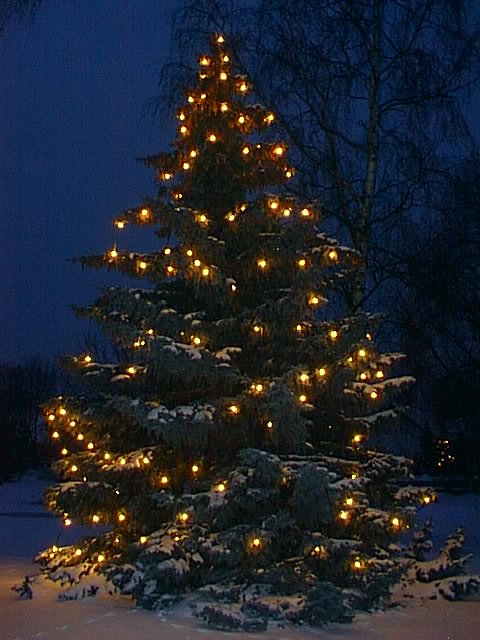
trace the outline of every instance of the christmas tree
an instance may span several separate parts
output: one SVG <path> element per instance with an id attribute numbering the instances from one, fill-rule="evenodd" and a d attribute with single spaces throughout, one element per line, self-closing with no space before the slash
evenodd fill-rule
<path id="1" fill-rule="evenodd" d="M 63 481 L 47 493 L 48 505 L 66 521 L 91 525 L 93 534 L 77 545 L 47 549 L 39 558 L 49 577 L 73 581 L 100 572 L 122 593 L 129 593 L 143 606 L 157 608 L 188 592 L 199 592 L 205 600 L 196 610 L 213 624 L 233 627 L 271 616 L 318 624 L 328 620 L 349 620 L 355 608 L 368 608 L 385 597 L 404 566 L 397 539 L 412 524 L 418 503 L 431 501 L 431 494 L 397 486 L 397 480 L 410 476 L 408 460 L 368 450 L 368 435 L 396 416 L 395 397 L 412 378 L 398 375 L 398 354 L 379 354 L 373 342 L 376 319 L 362 312 L 336 318 L 327 298 L 347 287 L 356 264 L 356 254 L 320 230 L 322 214 L 317 203 L 300 202 L 288 187 L 294 176 L 285 144 L 275 137 L 275 114 L 249 99 L 251 88 L 247 76 L 237 73 L 223 35 L 212 36 L 209 54 L 200 56 L 196 84 L 177 113 L 178 130 L 172 151 L 146 158 L 146 164 L 155 168 L 159 186 L 157 196 L 115 218 L 116 237 L 132 224 L 152 228 L 159 239 L 159 251 L 148 254 L 125 250 L 117 243 L 104 255 L 81 258 L 82 265 L 118 271 L 141 281 L 139 288 L 113 287 L 105 290 L 96 302 L 78 313 L 94 319 L 115 346 L 116 361 L 105 363 L 90 353 L 64 359 L 64 366 L 75 381 L 75 394 L 48 402 L 46 416 L 60 453 L 56 467 Z"/>

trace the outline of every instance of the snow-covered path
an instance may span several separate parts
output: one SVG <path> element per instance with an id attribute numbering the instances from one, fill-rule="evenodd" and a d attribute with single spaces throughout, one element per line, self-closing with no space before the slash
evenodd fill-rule
<path id="1" fill-rule="evenodd" d="M 352 625 L 336 625 L 325 630 L 301 628 L 271 629 L 264 634 L 232 633 L 212 630 L 180 610 L 165 616 L 134 608 L 129 599 L 102 593 L 96 597 L 67 602 L 57 602 L 58 587 L 38 576 L 33 585 L 34 596 L 32 600 L 20 601 L 11 589 L 11 585 L 20 583 L 25 575 L 38 573 L 30 560 L 33 554 L 43 547 L 52 544 L 61 533 L 60 544 L 65 544 L 79 535 L 78 530 L 66 531 L 54 518 L 45 517 L 39 498 L 41 484 L 35 476 L 27 476 L 20 482 L 0 485 L 0 640 L 93 640 L 99 638 L 122 640 L 186 640 L 231 638 L 262 638 L 266 640 L 306 640 L 314 638 L 321 640 L 480 640 L 480 602 L 448 603 L 444 601 L 407 601 L 404 608 L 368 615 L 359 615 Z M 463 524 L 467 532 L 469 550 L 477 549 L 480 557 L 480 496 L 444 496 L 441 502 L 431 508 L 441 534 Z M 474 564 L 478 571 L 478 556 Z"/>

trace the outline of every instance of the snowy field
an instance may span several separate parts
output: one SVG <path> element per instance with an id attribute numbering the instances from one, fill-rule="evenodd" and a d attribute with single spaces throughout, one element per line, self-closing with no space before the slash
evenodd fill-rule
<path id="1" fill-rule="evenodd" d="M 215 631 L 188 615 L 187 607 L 179 608 L 165 616 L 134 608 L 128 598 L 99 593 L 96 597 L 67 602 L 57 601 L 59 588 L 40 577 L 36 566 L 30 560 L 37 551 L 54 543 L 61 544 L 71 543 L 83 533 L 78 529 L 66 530 L 56 519 L 45 514 L 39 499 L 45 484 L 34 475 L 26 475 L 20 482 L 0 484 L 0 640 L 95 640 L 99 638 L 118 640 L 186 640 L 231 638 L 262 638 L 266 640 L 305 640 L 315 638 L 322 640 L 480 640 L 480 600 L 456 603 L 419 598 L 415 600 L 405 599 L 402 607 L 379 613 L 359 615 L 352 624 L 331 626 L 327 629 L 291 628 L 272 628 L 262 634 L 238 633 Z M 434 517 L 435 538 L 439 539 L 462 524 L 467 534 L 466 550 L 476 555 L 470 566 L 472 572 L 480 572 L 480 496 L 466 494 L 457 496 L 441 495 L 438 503 L 428 507 L 422 514 Z M 21 583 L 25 574 L 36 575 L 33 587 L 34 599 L 21 601 L 11 589 L 12 585 Z"/>

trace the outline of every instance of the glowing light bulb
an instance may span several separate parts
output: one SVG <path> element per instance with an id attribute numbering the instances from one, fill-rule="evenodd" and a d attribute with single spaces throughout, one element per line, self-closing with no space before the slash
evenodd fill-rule
<path id="1" fill-rule="evenodd" d="M 273 201 L 271 201 L 269 205 L 270 209 L 275 210 L 277 210 L 279 207 L 279 202 L 275 200 Z"/>
<path id="2" fill-rule="evenodd" d="M 175 269 L 172 265 L 168 265 L 166 268 L 167 272 L 171 275 L 175 273 Z M 139 344 L 140 346 L 140 343 Z"/>
<path id="3" fill-rule="evenodd" d="M 109 452 L 105 452 L 104 457 L 105 460 L 107 460 L 111 459 L 111 454 Z"/>
<path id="4" fill-rule="evenodd" d="M 265 258 L 262 258 L 257 261 L 257 266 L 261 269 L 266 269 L 267 265 L 267 262 Z"/>
<path id="5" fill-rule="evenodd" d="M 242 150 L 242 154 L 244 155 L 248 155 L 250 152 L 250 148 L 247 146 L 245 146 Z"/>
<path id="6" fill-rule="evenodd" d="M 348 497 L 347 499 L 346 497 L 345 504 L 348 506 L 353 506 L 354 502 L 354 499 L 352 497 Z"/>
<path id="7" fill-rule="evenodd" d="M 273 122 L 275 118 L 275 116 L 274 114 L 270 112 L 271 113 L 266 114 L 265 119 L 264 117 L 265 122 L 269 123 L 269 124 Z"/>
<path id="8" fill-rule="evenodd" d="M 273 427 L 273 423 L 272 421 L 268 421 L 266 426 L 267 426 L 268 429 L 272 429 Z"/>
<path id="9" fill-rule="evenodd" d="M 51 422 L 53 422 L 56 418 L 54 414 L 53 413 L 48 415 L 48 420 Z"/>
<path id="10" fill-rule="evenodd" d="M 293 175 L 291 170 L 286 170 L 285 174 L 286 178 L 291 178 L 292 176 Z"/>
<path id="11" fill-rule="evenodd" d="M 193 256 L 193 251 L 190 249 L 189 248 L 186 252 L 186 255 L 190 257 Z"/>
<path id="12" fill-rule="evenodd" d="M 354 472 L 351 475 L 351 479 L 355 480 L 356 479 L 358 478 L 358 474 Z"/>
<path id="13" fill-rule="evenodd" d="M 363 569 L 364 566 L 362 561 L 358 559 L 356 559 L 353 563 L 353 565 L 354 569 L 359 570 Z"/>
<path id="14" fill-rule="evenodd" d="M 89 450 L 93 450 L 94 446 L 93 442 L 89 442 L 87 445 L 87 449 Z"/>
<path id="15" fill-rule="evenodd" d="M 206 93 L 202 93 L 200 96 L 201 99 L 204 100 L 206 99 L 207 95 Z"/>
<path id="16" fill-rule="evenodd" d="M 169 483 L 169 479 L 168 476 L 164 475 L 160 477 L 160 483 L 163 485 L 167 485 Z"/>
<path id="17" fill-rule="evenodd" d="M 298 267 L 301 268 L 305 268 L 306 264 L 306 259 L 304 258 L 300 258 L 297 262 Z"/>
<path id="18" fill-rule="evenodd" d="M 188 162 L 184 162 L 182 166 L 184 170 L 188 170 L 190 167 L 190 163 Z"/>
<path id="19" fill-rule="evenodd" d="M 292 210 L 289 208 L 285 208 L 283 211 L 283 216 L 285 217 L 289 217 L 291 214 Z"/>
<path id="20" fill-rule="evenodd" d="M 236 218 L 234 213 L 233 212 L 229 212 L 226 217 L 227 221 L 231 222 L 235 221 Z"/>
<path id="21" fill-rule="evenodd" d="M 222 44 L 226 41 L 225 40 L 223 35 L 218 35 L 216 39 L 216 41 L 218 44 Z"/>
<path id="22" fill-rule="evenodd" d="M 191 95 L 190 94 L 187 98 L 188 103 L 192 104 L 194 101 L 194 97 Z"/>
<path id="23" fill-rule="evenodd" d="M 326 375 L 326 370 L 324 367 L 320 367 L 317 372 L 320 377 L 322 377 Z"/>
<path id="24" fill-rule="evenodd" d="M 98 514 L 94 514 L 93 516 L 92 514 L 92 522 L 96 524 L 99 523 L 100 519 L 100 516 Z"/>
<path id="25" fill-rule="evenodd" d="M 216 487 L 216 491 L 220 493 L 224 492 L 226 488 L 226 485 L 223 483 L 219 483 Z"/>
<path id="26" fill-rule="evenodd" d="M 220 107 L 220 111 L 224 113 L 228 111 L 229 109 L 229 108 L 228 104 L 224 102 L 225 103 L 222 103 Z"/>
<path id="27" fill-rule="evenodd" d="M 135 375 L 136 373 L 136 368 L 134 366 L 130 366 L 129 368 L 128 366 L 127 372 L 132 375 Z"/>
<path id="28" fill-rule="evenodd" d="M 61 454 L 65 456 L 68 454 L 68 450 L 65 448 L 64 448 L 61 450 Z"/>
<path id="29" fill-rule="evenodd" d="M 190 151 L 190 154 L 189 154 L 191 158 L 194 158 L 198 156 L 198 151 L 194 149 Z"/>
<path id="30" fill-rule="evenodd" d="M 338 254 L 336 250 L 333 249 L 328 252 L 328 258 L 333 261 L 337 261 L 338 257 Z"/>
<path id="31" fill-rule="evenodd" d="M 184 113 L 182 112 L 181 111 L 178 115 L 178 119 L 181 121 L 184 121 L 186 117 Z"/>
<path id="32" fill-rule="evenodd" d="M 54 439 L 58 439 L 60 436 L 59 432 L 57 431 L 55 431 L 53 432 L 51 437 Z"/>
<path id="33" fill-rule="evenodd" d="M 200 58 L 199 63 L 200 65 L 205 66 L 209 66 L 210 64 L 210 59 L 206 56 L 204 56 Z"/>
<path id="34" fill-rule="evenodd" d="M 79 441 L 83 441 L 84 439 L 84 434 L 82 433 L 78 433 L 77 436 L 77 440 Z"/>
<path id="35" fill-rule="evenodd" d="M 118 257 L 118 253 L 116 249 L 111 249 L 109 253 L 110 257 L 114 259 L 117 257 Z"/>
<path id="36" fill-rule="evenodd" d="M 248 89 L 247 83 L 243 82 L 239 85 L 239 91 L 243 93 L 247 91 Z"/>
<path id="37" fill-rule="evenodd" d="M 330 339 L 335 340 L 337 339 L 338 335 L 338 331 L 334 330 L 330 330 L 329 333 L 329 335 Z"/>
<path id="38" fill-rule="evenodd" d="M 191 468 L 192 472 L 193 473 L 195 474 L 199 472 L 199 466 L 197 464 L 193 464 Z"/>
<path id="39" fill-rule="evenodd" d="M 82 550 L 78 548 L 75 551 L 75 556 L 79 557 L 78 556 L 82 555 Z"/>
<path id="40" fill-rule="evenodd" d="M 370 393 L 370 398 L 375 400 L 376 399 L 378 398 L 378 392 L 374 390 Z"/>
<path id="41" fill-rule="evenodd" d="M 123 229 L 124 228 L 126 223 L 124 221 L 118 220 L 115 222 L 115 226 L 119 229 Z"/>
<path id="42" fill-rule="evenodd" d="M 195 267 L 200 267 L 201 265 L 201 261 L 199 259 L 195 259 L 193 263 Z"/>
<path id="43" fill-rule="evenodd" d="M 202 270 L 202 274 L 205 278 L 206 277 L 209 275 L 210 271 L 211 270 L 207 267 L 204 267 Z"/>
<path id="44" fill-rule="evenodd" d="M 398 528 L 400 527 L 400 521 L 398 517 L 393 517 L 391 520 L 393 527 Z"/>
<path id="45" fill-rule="evenodd" d="M 192 342 L 197 346 L 201 344 L 201 338 L 197 336 L 193 336 L 192 338 Z"/>
<path id="46" fill-rule="evenodd" d="M 311 215 L 311 211 L 307 208 L 303 208 L 300 213 L 303 217 L 309 217 Z"/>
<path id="47" fill-rule="evenodd" d="M 235 284 L 231 284 L 231 290 L 232 292 L 236 291 L 237 288 Z"/>
<path id="48" fill-rule="evenodd" d="M 259 548 L 261 545 L 261 539 L 257 537 L 256 537 L 252 539 L 251 544 L 254 548 Z"/>
<path id="49" fill-rule="evenodd" d="M 126 515 L 122 513 L 119 513 L 118 516 L 118 521 L 120 522 L 124 522 L 126 519 Z"/>
<path id="50" fill-rule="evenodd" d="M 358 356 L 362 358 L 364 358 L 366 355 L 366 350 L 362 348 L 358 350 Z"/>
<path id="51" fill-rule="evenodd" d="M 78 466 L 74 464 L 73 466 L 72 464 L 70 471 L 74 473 L 78 471 Z"/>
<path id="52" fill-rule="evenodd" d="M 256 333 L 261 333 L 262 329 L 263 328 L 259 325 L 254 325 L 253 327 L 253 331 Z"/>
<path id="53" fill-rule="evenodd" d="M 70 518 L 66 517 L 64 520 L 64 524 L 67 528 L 68 527 L 72 525 L 72 520 Z"/>
<path id="54" fill-rule="evenodd" d="M 92 362 L 92 359 L 90 355 L 85 355 L 84 360 L 85 363 L 88 364 Z"/>
<path id="55" fill-rule="evenodd" d="M 307 400 L 307 396 L 305 394 L 301 394 L 298 399 L 301 403 L 305 403 Z"/>
<path id="56" fill-rule="evenodd" d="M 208 141 L 213 143 L 217 141 L 217 137 L 214 133 L 210 133 L 208 137 Z"/>
<path id="57" fill-rule="evenodd" d="M 315 546 L 313 550 L 313 554 L 318 555 L 321 553 L 321 547 L 319 546 Z"/>
<path id="58" fill-rule="evenodd" d="M 301 324 L 297 324 L 295 328 L 295 330 L 299 333 L 301 333 L 303 330 L 303 326 Z"/>
<path id="59" fill-rule="evenodd" d="M 239 413 L 240 410 L 238 406 L 234 404 L 233 404 L 229 406 L 228 409 L 231 413 L 235 415 Z"/>
<path id="60" fill-rule="evenodd" d="M 198 221 L 202 224 L 208 224 L 208 219 L 206 215 L 204 214 L 202 214 L 198 216 Z"/>
<path id="61" fill-rule="evenodd" d="M 302 372 L 299 377 L 300 381 L 304 384 L 310 382 L 310 376 L 306 372 Z"/>
<path id="62" fill-rule="evenodd" d="M 240 115 L 238 119 L 238 123 L 240 124 L 244 124 L 246 120 L 245 117 L 246 116 Z"/>
<path id="63" fill-rule="evenodd" d="M 279 157 L 283 155 L 285 150 L 284 149 L 282 146 L 278 145 L 273 149 L 273 153 L 277 156 Z"/>
<path id="64" fill-rule="evenodd" d="M 349 518 L 349 512 L 345 510 L 341 510 L 339 514 L 339 518 L 344 521 L 348 520 Z"/>
<path id="65" fill-rule="evenodd" d="M 187 522 L 189 518 L 189 514 L 187 512 L 184 512 L 180 513 L 178 517 L 179 517 L 180 521 L 185 523 Z"/>
<path id="66" fill-rule="evenodd" d="M 366 380 L 367 378 L 367 374 L 364 372 L 363 371 L 360 375 L 360 379 L 362 380 Z"/>
<path id="67" fill-rule="evenodd" d="M 359 444 L 362 442 L 363 438 L 364 437 L 360 434 L 355 434 L 352 439 L 352 440 L 355 444 Z"/>
<path id="68" fill-rule="evenodd" d="M 122 466 L 124 466 L 126 463 L 127 462 L 125 458 L 124 457 L 120 458 L 120 461 L 119 461 Z"/>
<path id="69" fill-rule="evenodd" d="M 219 75 L 219 79 L 222 81 L 226 81 L 228 77 L 227 73 L 225 71 L 221 71 Z"/>
<path id="70" fill-rule="evenodd" d="M 376 373 L 376 378 L 380 379 L 384 377 L 384 375 L 383 371 L 379 370 Z"/>
<path id="71" fill-rule="evenodd" d="M 230 59 L 228 55 L 224 55 L 223 58 L 223 62 L 227 63 L 228 61 L 229 63 Z"/>
<path id="72" fill-rule="evenodd" d="M 144 456 L 142 460 L 142 462 L 146 465 L 150 464 L 150 459 L 146 456 Z"/>
<path id="73" fill-rule="evenodd" d="M 139 261 L 138 266 L 141 270 L 145 270 L 147 267 L 147 263 L 144 261 Z"/>
<path id="74" fill-rule="evenodd" d="M 105 559 L 105 555 L 100 553 L 97 557 L 97 561 L 100 563 L 102 563 Z"/>

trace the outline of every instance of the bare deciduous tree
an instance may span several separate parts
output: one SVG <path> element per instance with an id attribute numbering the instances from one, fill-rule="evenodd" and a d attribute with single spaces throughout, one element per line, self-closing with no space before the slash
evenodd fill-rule
<path id="1" fill-rule="evenodd" d="M 336 221 L 360 256 L 359 270 L 347 299 L 350 309 L 362 308 L 381 286 L 384 298 L 389 289 L 386 285 L 404 265 L 403 257 L 397 250 L 399 240 L 411 222 L 421 216 L 425 224 L 434 217 L 443 179 L 460 159 L 471 154 L 474 146 L 460 108 L 460 99 L 479 79 L 480 45 L 479 26 L 470 3 L 460 0 L 312 0 L 263 0 L 238 2 L 230 0 L 185 0 L 174 24 L 171 62 L 162 69 L 163 99 L 173 96 L 183 81 L 178 64 L 188 73 L 185 57 L 213 30 L 225 31 L 234 43 L 237 55 L 253 79 L 260 99 L 277 112 L 283 132 L 290 139 L 299 171 L 297 188 L 319 199 L 330 218 Z"/>
<path id="2" fill-rule="evenodd" d="M 0 5 L 0 35 L 3 34 L 8 24 L 15 21 L 21 21 L 32 18 L 35 13 L 38 9 L 41 3 L 41 0 L 1 0 Z"/>

